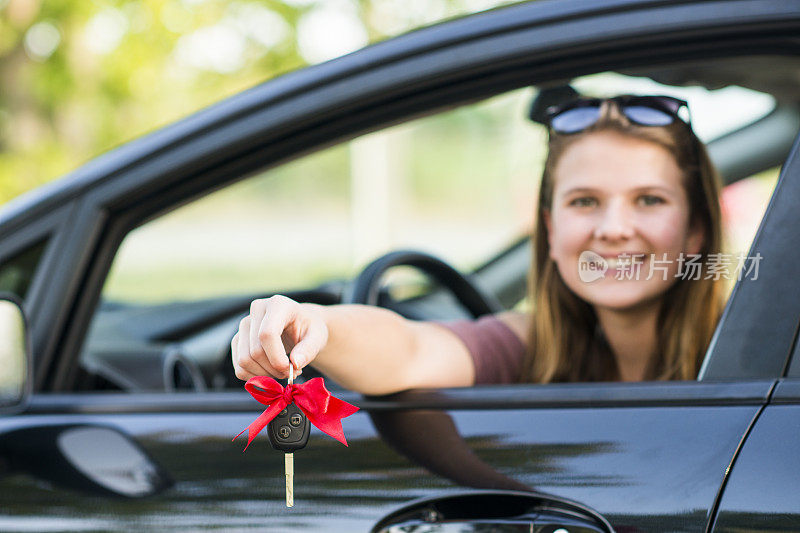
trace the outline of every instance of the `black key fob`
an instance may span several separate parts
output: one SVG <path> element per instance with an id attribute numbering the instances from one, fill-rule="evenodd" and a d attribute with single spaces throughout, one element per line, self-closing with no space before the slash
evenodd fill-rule
<path id="1" fill-rule="evenodd" d="M 310 432 L 310 423 L 302 411 L 293 402 L 277 415 L 268 425 L 268 435 L 271 445 L 277 450 L 287 453 L 291 453 L 306 446 Z"/>

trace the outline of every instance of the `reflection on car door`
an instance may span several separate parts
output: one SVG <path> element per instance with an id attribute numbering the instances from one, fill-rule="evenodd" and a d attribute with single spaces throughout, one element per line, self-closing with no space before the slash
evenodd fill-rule
<path id="1" fill-rule="evenodd" d="M 174 483 L 145 498 L 110 498 L 23 470 L 2 479 L 3 493 L 10 495 L 0 527 L 31 527 L 48 517 L 64 517 L 68 508 L 72 529 L 138 529 L 150 527 L 257 527 L 264 526 L 296 531 L 366 531 L 391 510 L 416 498 L 442 496 L 473 487 L 544 491 L 578 502 L 604 515 L 617 530 L 703 531 L 729 463 L 743 435 L 773 385 L 770 381 L 720 384 L 689 383 L 536 385 L 513 387 L 481 387 L 430 392 L 417 391 L 382 400 L 366 400 L 343 393 L 343 399 L 362 405 L 362 411 L 344 420 L 349 449 L 314 430 L 307 448 L 295 454 L 295 509 L 284 508 L 283 458 L 262 437 L 243 455 L 243 443 L 230 440 L 257 415 L 260 406 L 245 393 L 166 394 L 37 396 L 28 414 L 2 421 L 1 431 L 45 424 L 108 425 L 134 438 Z M 370 420 L 370 416 L 385 437 L 382 441 Z"/>

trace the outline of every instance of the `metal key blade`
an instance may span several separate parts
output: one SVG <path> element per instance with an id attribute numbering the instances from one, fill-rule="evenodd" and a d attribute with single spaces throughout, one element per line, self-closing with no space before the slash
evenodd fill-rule
<path id="1" fill-rule="evenodd" d="M 294 475 L 293 468 L 293 453 L 285 453 L 285 466 L 286 488 L 286 507 L 293 507 L 294 503 L 293 498 L 293 479 Z"/>
<path id="2" fill-rule="evenodd" d="M 293 479 L 294 475 L 293 460 L 293 453 L 285 453 L 285 467 L 286 489 L 286 506 L 289 508 L 293 507 L 294 503 L 293 498 Z M 289 368 L 289 373 L 288 384 L 293 384 L 294 372 L 293 364 L 290 363 Z"/>

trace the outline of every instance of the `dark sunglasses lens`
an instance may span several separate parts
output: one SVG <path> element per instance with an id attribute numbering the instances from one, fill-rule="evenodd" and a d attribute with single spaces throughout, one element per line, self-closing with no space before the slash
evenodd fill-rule
<path id="1" fill-rule="evenodd" d="M 575 133 L 587 129 L 598 121 L 600 116 L 600 110 L 598 106 L 590 106 L 586 107 L 578 107 L 569 109 L 554 116 L 551 121 L 551 126 L 554 131 L 566 134 Z"/>
<path id="2" fill-rule="evenodd" d="M 664 106 L 674 114 L 678 114 L 678 112 L 686 103 L 680 100 L 668 97 L 652 97 L 655 99 L 663 106 Z"/>
<path id="3" fill-rule="evenodd" d="M 665 126 L 672 123 L 674 119 L 673 115 L 661 110 L 646 106 L 638 105 L 632 105 L 628 106 L 623 106 L 622 110 L 626 117 L 633 122 L 640 125 L 653 126 Z"/>

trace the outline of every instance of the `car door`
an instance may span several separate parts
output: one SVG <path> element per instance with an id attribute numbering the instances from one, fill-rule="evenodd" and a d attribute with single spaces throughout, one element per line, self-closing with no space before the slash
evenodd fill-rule
<path id="1" fill-rule="evenodd" d="M 717 342 L 732 356 L 726 365 L 710 369 L 729 378 L 753 368 L 754 355 L 766 351 L 785 355 L 772 360 L 773 370 L 783 376 L 770 396 L 769 403 L 760 412 L 735 459 L 721 499 L 713 531 L 797 531 L 799 510 L 796 498 L 789 496 L 797 493 L 800 464 L 797 459 L 798 435 L 798 410 L 800 366 L 800 349 L 797 344 L 797 327 L 800 317 L 800 303 L 797 298 L 796 265 L 799 257 L 797 248 L 786 243 L 794 241 L 798 221 L 794 202 L 800 194 L 798 179 L 800 175 L 800 142 L 796 141 L 795 146 L 784 168 L 780 190 L 776 190 L 753 250 L 770 258 L 763 283 L 748 282 L 740 285 L 732 299 L 746 303 L 748 310 L 769 317 L 764 323 L 750 323 L 737 316 L 732 307 L 729 313 L 729 324 L 742 324 L 737 333 Z M 769 331 L 779 321 L 787 326 Z"/>
<path id="2" fill-rule="evenodd" d="M 545 494 L 608 521 L 618 531 L 702 531 L 712 521 L 726 475 L 745 435 L 769 398 L 780 371 L 730 356 L 721 333 L 702 381 L 686 383 L 528 385 L 437 391 L 414 391 L 383 399 L 361 398 L 344 390 L 336 395 L 362 408 L 345 422 L 348 450 L 316 433 L 296 459 L 296 509 L 283 507 L 283 458 L 263 446 L 243 453 L 229 440 L 257 415 L 260 407 L 245 392 L 79 392 L 80 359 L 110 266 L 125 236 L 140 224 L 200 195 L 311 150 L 412 117 L 530 83 L 590 72 L 601 62 L 605 68 L 647 63 L 639 54 L 644 43 L 652 56 L 675 61 L 712 46 L 722 56 L 755 45 L 797 54 L 784 46 L 800 19 L 796 9 L 779 2 L 714 2 L 667 6 L 650 1 L 591 4 L 543 2 L 501 10 L 430 29 L 268 83 L 111 154 L 77 173 L 63 188 L 33 204 L 17 207 L 16 227 L 58 207 L 74 213 L 70 223 L 53 229 L 60 262 L 40 263 L 33 286 L 49 288 L 25 303 L 31 319 L 37 390 L 26 413 L 0 419 L 0 432 L 14 436 L 3 445 L 17 455 L 2 480 L 4 528 L 132 529 L 268 527 L 273 530 L 363 531 L 410 500 L 456 495 L 471 487 L 518 493 L 535 489 L 540 502 Z M 77 433 L 115 454 L 126 448 L 111 434 L 128 436 L 142 450 L 126 469 L 100 469 L 107 481 L 88 484 L 86 470 L 65 478 L 36 468 L 36 458 L 65 452 L 60 435 L 75 436 L 75 430 L 107 429 L 106 433 Z M 768 327 L 776 340 L 793 336 L 796 323 L 772 322 L 733 300 L 726 319 L 738 312 L 743 322 L 727 323 L 730 329 Z M 461 519 L 504 520 L 519 508 L 498 509 L 492 494 L 480 493 L 490 511 Z M 141 479 L 155 480 L 141 493 L 113 493 L 109 479 Z M 713 369 L 740 360 L 745 370 L 729 380 L 715 382 Z M 759 361 L 777 361 L 788 344 L 777 340 L 760 353 Z M 740 14 L 719 20 L 724 3 Z M 31 441 L 42 444 L 32 451 L 23 449 Z"/>
<path id="3" fill-rule="evenodd" d="M 796 499 L 791 496 L 796 494 L 799 468 L 797 459 L 798 397 L 797 378 L 791 376 L 780 382 L 771 397 L 770 402 L 758 418 L 737 456 L 722 498 L 713 531 L 796 531 L 798 526 L 798 508 Z"/>

